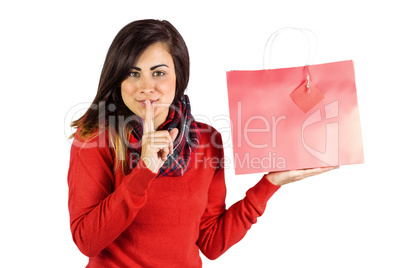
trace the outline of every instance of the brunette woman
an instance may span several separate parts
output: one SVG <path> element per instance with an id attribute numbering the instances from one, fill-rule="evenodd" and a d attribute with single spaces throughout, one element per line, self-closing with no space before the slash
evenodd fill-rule
<path id="1" fill-rule="evenodd" d="M 97 94 L 91 106 L 83 116 L 71 125 L 77 128 L 71 150 L 70 167 L 68 175 L 70 223 L 74 241 L 82 253 L 89 257 L 88 267 L 202 267 L 199 250 L 208 258 L 215 259 L 244 237 L 251 226 L 264 211 L 268 200 L 283 184 L 321 173 L 332 168 L 277 172 L 264 175 L 258 183 L 246 192 L 245 198 L 226 209 L 225 202 L 226 192 L 223 161 L 224 157 L 221 136 L 213 127 L 195 121 L 191 113 L 189 98 L 184 94 L 189 78 L 189 56 L 185 42 L 177 30 L 168 21 L 142 20 L 130 23 L 117 34 L 108 51 L 101 75 Z"/>

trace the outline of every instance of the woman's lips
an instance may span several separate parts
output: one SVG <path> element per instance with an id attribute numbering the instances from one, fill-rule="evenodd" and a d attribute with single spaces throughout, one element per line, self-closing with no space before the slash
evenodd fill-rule
<path id="1" fill-rule="evenodd" d="M 146 107 L 145 101 L 147 100 L 138 100 L 138 101 L 142 107 Z M 155 102 L 159 101 L 157 100 L 155 100 L 149 99 L 149 100 L 152 106 Z"/>

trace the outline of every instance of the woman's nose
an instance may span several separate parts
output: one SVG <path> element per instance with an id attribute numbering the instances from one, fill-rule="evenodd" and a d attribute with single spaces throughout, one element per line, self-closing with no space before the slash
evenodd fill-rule
<path id="1" fill-rule="evenodd" d="M 148 94 L 152 94 L 154 91 L 154 84 L 152 80 L 152 79 L 146 77 L 142 77 L 141 81 L 141 85 L 140 90 L 141 88 L 141 93 Z"/>

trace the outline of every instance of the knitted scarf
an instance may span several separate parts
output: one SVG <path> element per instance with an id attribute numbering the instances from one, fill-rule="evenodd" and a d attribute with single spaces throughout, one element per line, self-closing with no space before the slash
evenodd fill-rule
<path id="1" fill-rule="evenodd" d="M 168 155 L 168 158 L 160 169 L 157 176 L 182 176 L 192 167 L 191 158 L 191 154 L 198 146 L 200 142 L 200 126 L 194 119 L 191 113 L 191 109 L 189 99 L 187 95 L 184 95 L 180 101 L 173 102 L 169 109 L 169 114 L 166 121 L 155 131 L 166 130 L 170 131 L 174 128 L 178 128 L 179 132 L 173 144 L 173 153 Z M 130 120 L 130 124 L 133 129 L 128 148 L 129 155 L 129 159 L 128 163 L 131 170 L 137 165 L 141 154 L 141 140 L 143 132 L 143 121 L 140 117 L 136 116 L 136 120 Z"/>

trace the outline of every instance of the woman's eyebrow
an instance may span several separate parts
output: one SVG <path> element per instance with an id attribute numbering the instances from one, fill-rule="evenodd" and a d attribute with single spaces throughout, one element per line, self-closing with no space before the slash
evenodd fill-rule
<path id="1" fill-rule="evenodd" d="M 150 68 L 151 71 L 154 70 L 159 67 L 165 67 L 169 68 L 170 67 L 165 64 L 158 64 L 160 65 L 156 65 Z"/>
<path id="2" fill-rule="evenodd" d="M 169 66 L 165 64 L 158 64 L 160 65 L 156 65 L 150 68 L 151 71 L 154 70 L 159 67 L 165 67 L 169 68 Z M 137 71 L 141 71 L 142 69 L 138 67 L 134 66 L 133 66 L 130 68 L 137 70 Z"/>

